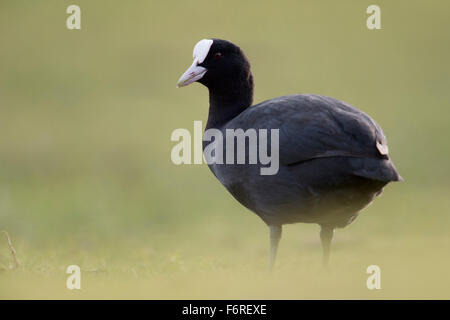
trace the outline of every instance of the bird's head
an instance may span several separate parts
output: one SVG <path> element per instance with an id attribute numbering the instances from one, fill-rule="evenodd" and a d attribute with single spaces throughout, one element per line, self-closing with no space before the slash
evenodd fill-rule
<path id="1" fill-rule="evenodd" d="M 249 82 L 253 88 L 253 82 L 250 70 L 250 64 L 243 52 L 238 46 L 228 41 L 219 39 L 203 39 L 196 44 L 193 51 L 193 63 L 180 78 L 177 85 L 179 87 L 186 86 L 194 82 L 198 82 L 213 90 L 221 91 L 230 90 L 242 81 Z"/>

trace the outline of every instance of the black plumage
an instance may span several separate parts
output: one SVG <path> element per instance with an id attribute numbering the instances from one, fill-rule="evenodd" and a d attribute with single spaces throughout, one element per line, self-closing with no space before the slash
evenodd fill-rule
<path id="1" fill-rule="evenodd" d="M 283 96 L 251 106 L 253 97 L 253 79 L 247 58 L 239 47 L 225 40 L 214 39 L 206 56 L 198 65 L 205 74 L 197 81 L 208 87 L 210 106 L 206 129 L 215 128 L 221 131 L 226 140 L 226 129 L 279 129 L 279 172 L 274 175 L 260 175 L 261 164 L 210 164 L 209 167 L 216 177 L 239 202 L 259 216 L 270 227 L 271 241 L 270 266 L 273 265 L 283 224 L 302 222 L 320 224 L 324 254 L 324 265 L 328 262 L 329 250 L 334 229 L 344 227 L 353 221 L 361 210 L 374 200 L 388 182 L 402 180 L 388 154 L 387 142 L 381 127 L 366 114 L 342 101 L 325 96 L 308 94 Z"/>

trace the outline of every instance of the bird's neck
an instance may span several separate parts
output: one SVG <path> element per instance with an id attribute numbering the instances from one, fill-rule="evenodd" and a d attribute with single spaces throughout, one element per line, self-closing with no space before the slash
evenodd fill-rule
<path id="1" fill-rule="evenodd" d="M 253 76 L 249 73 L 240 77 L 235 81 L 227 85 L 218 85 L 213 87 L 209 87 L 209 101 L 210 103 L 208 119 L 206 129 L 211 128 L 219 128 L 221 127 L 244 111 L 246 109 L 252 105 L 253 99 Z"/>

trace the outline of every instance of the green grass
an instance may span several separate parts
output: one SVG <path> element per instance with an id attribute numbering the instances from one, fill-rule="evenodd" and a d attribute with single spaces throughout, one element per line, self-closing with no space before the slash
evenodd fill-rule
<path id="1" fill-rule="evenodd" d="M 450 146 L 448 142 L 450 119 L 449 5 L 447 1 L 377 1 L 382 10 L 382 31 L 367 31 L 365 10 L 373 1 L 287 1 L 282 4 L 266 1 L 189 2 L 113 1 L 77 1 L 82 10 L 82 31 L 69 31 L 65 27 L 67 1 L 45 1 L 3 0 L 0 4 L 0 210 L 0 230 L 8 230 L 22 266 L 10 270 L 11 259 L 6 241 L 0 237 L 0 298 L 424 298 L 449 298 L 450 192 Z M 406 182 L 393 184 L 348 228 L 337 231 L 332 256 L 332 270 L 327 274 L 320 270 L 321 252 L 317 225 L 287 225 L 282 239 L 276 271 L 270 278 L 267 273 L 268 229 L 258 218 L 237 203 L 215 179 L 206 166 L 175 166 L 170 162 L 171 132 L 178 127 L 192 129 L 194 120 L 207 120 L 207 91 L 198 84 L 175 90 L 176 81 L 191 62 L 192 47 L 200 39 L 213 36 L 228 39 L 240 44 L 250 59 L 255 79 L 255 102 L 290 93 L 320 93 L 345 100 L 373 116 L 386 132 L 393 160 Z M 73 263 L 82 267 L 82 291 L 65 289 L 65 268 Z M 382 291 L 369 291 L 366 287 L 366 268 L 373 263 L 382 268 Z"/>

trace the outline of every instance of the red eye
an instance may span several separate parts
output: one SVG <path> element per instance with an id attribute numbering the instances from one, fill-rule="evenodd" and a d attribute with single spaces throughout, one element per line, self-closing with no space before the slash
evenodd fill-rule
<path id="1" fill-rule="evenodd" d="M 213 56 L 215 60 L 219 60 L 222 56 L 223 55 L 219 52 L 218 52 L 213 55 Z"/>

